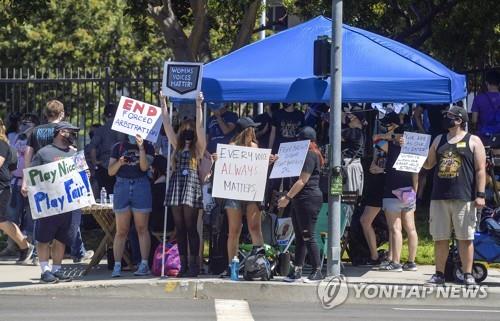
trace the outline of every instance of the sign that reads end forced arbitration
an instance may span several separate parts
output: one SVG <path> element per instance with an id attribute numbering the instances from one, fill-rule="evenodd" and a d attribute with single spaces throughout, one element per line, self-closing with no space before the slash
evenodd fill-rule
<path id="1" fill-rule="evenodd" d="M 195 99 L 198 93 L 201 89 L 201 84 L 203 67 L 203 63 L 175 62 L 171 62 L 169 61 L 164 63 L 164 68 L 162 86 L 162 90 L 164 95 L 171 97 L 191 99 Z"/>

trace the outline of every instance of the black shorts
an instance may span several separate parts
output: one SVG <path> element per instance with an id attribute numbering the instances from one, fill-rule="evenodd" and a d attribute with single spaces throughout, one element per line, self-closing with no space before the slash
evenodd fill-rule
<path id="1" fill-rule="evenodd" d="M 386 175 L 384 174 L 376 174 L 366 173 L 365 180 L 366 184 L 365 191 L 363 197 L 363 202 L 365 206 L 378 207 L 382 208 L 382 203 L 384 192 L 385 183 L 385 179 Z"/>
<path id="2" fill-rule="evenodd" d="M 48 243 L 55 239 L 68 246 L 71 246 L 72 240 L 70 229 L 72 220 L 72 212 L 65 213 L 38 219 L 35 224 L 36 224 L 34 235 L 35 240 L 41 243 Z"/>
<path id="3" fill-rule="evenodd" d="M 9 218 L 7 214 L 7 207 L 10 201 L 10 199 L 11 193 L 10 188 L 7 188 L 3 190 L 0 190 L 0 223 L 7 221 L 9 221 Z"/>

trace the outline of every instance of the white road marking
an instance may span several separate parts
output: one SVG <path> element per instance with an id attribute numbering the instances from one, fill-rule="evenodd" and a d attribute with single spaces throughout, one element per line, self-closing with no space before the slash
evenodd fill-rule
<path id="1" fill-rule="evenodd" d="M 393 310 L 408 311 L 433 311 L 440 312 L 438 311 L 447 312 L 471 312 L 490 313 L 500 313 L 500 310 L 491 310 L 471 309 L 445 309 L 433 308 L 435 309 L 429 308 L 393 308 Z"/>
<path id="2" fill-rule="evenodd" d="M 241 300 L 231 300 L 215 299 L 215 308 L 217 319 L 219 321 L 254 321 L 247 301 Z"/>

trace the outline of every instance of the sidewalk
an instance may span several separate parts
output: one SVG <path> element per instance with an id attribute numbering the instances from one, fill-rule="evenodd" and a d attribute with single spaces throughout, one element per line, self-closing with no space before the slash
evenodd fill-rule
<path id="1" fill-rule="evenodd" d="M 67 296 L 72 295 L 96 297 L 100 296 L 156 298 L 161 297 L 172 298 L 271 300 L 278 302 L 319 302 L 317 294 L 317 284 L 289 283 L 282 282 L 282 277 L 276 277 L 271 281 L 267 282 L 255 281 L 254 282 L 223 280 L 213 276 L 201 276 L 196 279 L 181 279 L 173 278 L 161 279 L 157 277 L 134 277 L 132 272 L 123 272 L 121 278 L 111 279 L 104 260 L 98 267 L 85 276 L 81 275 L 86 266 L 85 264 L 74 264 L 69 260 L 65 260 L 65 272 L 75 277 L 74 282 L 48 285 L 39 283 L 40 270 L 38 266 L 17 266 L 14 261 L 0 261 L 0 295 L 10 294 L 15 295 L 42 295 Z M 422 286 L 425 282 L 434 272 L 434 266 L 419 266 L 419 272 L 384 272 L 346 265 L 344 273 L 347 279 L 349 290 L 349 296 L 346 302 L 357 303 L 373 303 L 373 300 L 353 297 L 355 287 L 379 285 L 397 285 L 401 287 L 413 285 Z M 432 298 L 416 300 L 414 304 L 439 305 L 453 305 L 460 304 L 480 306 L 491 306 L 497 303 L 500 298 L 500 270 L 488 268 L 488 277 L 482 284 L 488 287 L 488 296 L 486 300 L 459 299 L 437 300 Z M 377 300 L 377 304 L 382 303 L 394 304 L 395 300 Z M 448 284 L 452 287 L 462 288 L 458 285 Z M 413 304 L 406 300 L 404 304 Z"/>

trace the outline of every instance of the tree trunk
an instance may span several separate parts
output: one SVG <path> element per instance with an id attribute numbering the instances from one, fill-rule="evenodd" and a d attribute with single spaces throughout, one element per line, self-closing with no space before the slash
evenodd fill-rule
<path id="1" fill-rule="evenodd" d="M 238 49 L 249 43 L 252 35 L 261 1 L 259 0 L 254 0 L 246 9 L 242 20 L 240 26 L 239 31 L 235 40 L 232 47 L 231 52 Z"/>

